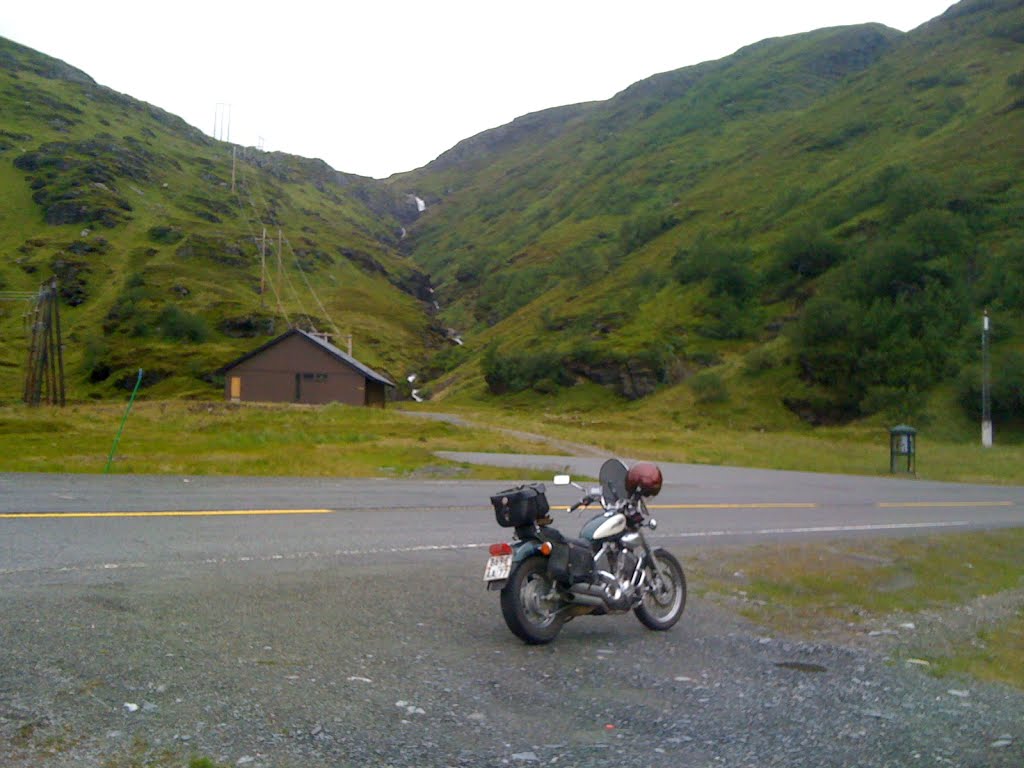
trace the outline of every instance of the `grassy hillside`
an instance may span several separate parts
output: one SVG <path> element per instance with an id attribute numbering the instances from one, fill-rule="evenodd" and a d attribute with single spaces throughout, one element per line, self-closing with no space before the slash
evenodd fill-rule
<path id="1" fill-rule="evenodd" d="M 172 115 L 101 86 L 72 67 L 5 40 L 0 42 L 0 292 L 33 292 L 53 274 L 59 279 L 69 394 L 73 399 L 111 396 L 134 382 L 137 369 L 144 368 L 147 394 L 218 396 L 211 372 L 293 324 L 332 333 L 340 347 L 352 333 L 356 357 L 398 380 L 442 340 L 424 309 L 426 278 L 398 249 L 403 227 L 415 213 L 415 207 L 374 180 L 338 173 L 319 161 L 240 148 L 210 139 Z M 20 397 L 26 344 L 23 317 L 27 301 L 0 301 L 0 402 Z"/>
<path id="2" fill-rule="evenodd" d="M 414 190 L 431 205 L 411 231 L 411 255 L 432 274 L 445 321 L 466 333 L 467 349 L 437 359 L 435 395 L 471 399 L 518 392 L 557 397 L 563 407 L 589 408 L 586 382 L 601 384 L 652 417 L 676 411 L 683 420 L 718 413 L 731 423 L 785 427 L 876 418 L 943 418 L 951 435 L 975 406 L 981 308 L 993 313 L 996 407 L 1004 421 L 1024 415 L 1020 390 L 1024 260 L 1022 171 L 1024 167 L 1024 6 L 1005 0 L 969 0 L 908 35 L 876 25 L 825 30 L 757 43 L 725 59 L 651 77 L 605 102 L 543 113 L 474 138 L 421 170 L 391 179 L 396 188 Z"/>
<path id="3" fill-rule="evenodd" d="M 30 293 L 53 274 L 60 280 L 70 395 L 75 399 L 120 396 L 144 367 L 147 397 L 219 396 L 213 370 L 294 323 L 353 338 L 357 357 L 397 380 L 415 370 L 436 400 L 545 415 L 571 429 L 587 412 L 616 412 L 612 433 L 640 420 L 685 430 L 733 427 L 761 434 L 854 422 L 866 430 L 907 419 L 945 440 L 974 439 L 980 400 L 979 330 L 983 307 L 993 314 L 993 408 L 1002 438 L 1024 433 L 1024 282 L 1024 4 L 1016 0 L 966 0 L 908 35 L 874 24 L 822 30 L 755 43 L 724 59 L 652 76 L 608 100 L 540 111 L 463 141 L 422 169 L 381 182 L 335 171 L 319 161 L 235 147 L 210 139 L 172 115 L 96 84 L 83 72 L 5 40 L 0 45 L 0 291 Z M 24 301 L 0 301 L 0 401 L 18 399 L 25 354 Z M 466 345 L 451 344 L 447 328 L 460 334 Z M 428 203 L 418 216 L 412 193 Z"/>

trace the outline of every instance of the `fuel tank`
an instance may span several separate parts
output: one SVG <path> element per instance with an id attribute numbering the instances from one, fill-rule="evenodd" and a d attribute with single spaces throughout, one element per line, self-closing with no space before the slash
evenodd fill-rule
<path id="1" fill-rule="evenodd" d="M 586 522 L 581 530 L 580 536 L 591 541 L 601 541 L 613 538 L 623 533 L 626 529 L 626 518 L 624 514 L 616 512 L 603 512 Z"/>

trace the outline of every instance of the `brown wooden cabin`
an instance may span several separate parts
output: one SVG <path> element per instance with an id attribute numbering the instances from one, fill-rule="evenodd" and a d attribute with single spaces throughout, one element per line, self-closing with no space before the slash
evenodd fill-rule
<path id="1" fill-rule="evenodd" d="M 223 367 L 217 372 L 225 375 L 225 396 L 229 401 L 282 402 L 317 404 L 338 402 L 350 405 L 385 407 L 387 387 L 396 387 L 390 380 L 366 366 L 319 336 L 297 329 L 292 329 Z"/>

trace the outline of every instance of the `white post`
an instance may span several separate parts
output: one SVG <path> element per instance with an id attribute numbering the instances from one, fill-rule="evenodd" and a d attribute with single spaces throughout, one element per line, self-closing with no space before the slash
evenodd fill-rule
<path id="1" fill-rule="evenodd" d="M 982 347 L 982 432 L 982 444 L 986 449 L 993 446 L 993 433 L 991 415 L 990 372 L 989 338 L 990 326 L 990 319 L 986 309 L 983 320 Z"/>

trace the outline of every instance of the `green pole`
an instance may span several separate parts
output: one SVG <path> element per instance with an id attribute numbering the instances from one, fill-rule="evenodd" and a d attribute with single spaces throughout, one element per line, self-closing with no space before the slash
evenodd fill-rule
<path id="1" fill-rule="evenodd" d="M 143 374 L 143 369 L 139 369 L 138 376 L 118 431 L 115 437 L 104 473 L 108 473 L 116 451 L 122 433 L 133 403 L 142 380 Z"/>

